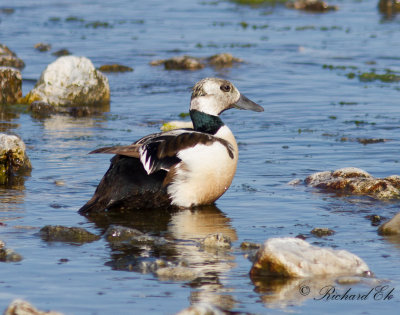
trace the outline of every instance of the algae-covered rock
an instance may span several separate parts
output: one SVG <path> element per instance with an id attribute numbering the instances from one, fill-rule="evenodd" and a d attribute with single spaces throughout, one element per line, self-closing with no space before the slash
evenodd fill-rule
<path id="1" fill-rule="evenodd" d="M 18 299 L 16 299 L 10 304 L 4 312 L 4 315 L 61 315 L 63 314 L 58 312 L 52 311 L 41 311 L 37 309 L 32 305 L 28 302 Z"/>
<path id="2" fill-rule="evenodd" d="M 9 67 L 13 67 L 19 69 L 21 69 L 25 67 L 25 63 L 19 58 L 18 58 L 16 54 L 9 49 L 6 45 L 0 44 L 0 66 Z"/>
<path id="3" fill-rule="evenodd" d="M 74 227 L 57 226 L 45 225 L 39 232 L 39 234 L 44 241 L 49 242 L 62 242 L 81 243 L 86 243 L 96 241 L 101 237 L 82 228 Z"/>
<path id="4" fill-rule="evenodd" d="M 11 67 L 0 67 L 0 104 L 16 104 L 22 96 L 22 78 L 21 74 L 19 70 Z"/>
<path id="5" fill-rule="evenodd" d="M 32 168 L 28 157 L 25 151 L 26 149 L 25 144 L 18 136 L 5 134 L 0 133 L 0 184 L 6 184 L 11 176 L 26 170 L 30 170 Z"/>
<path id="6" fill-rule="evenodd" d="M 154 66 L 163 65 L 166 70 L 197 70 L 202 69 L 206 66 L 211 66 L 219 68 L 228 67 L 232 67 L 236 63 L 244 62 L 240 59 L 235 57 L 228 53 L 221 53 L 208 57 L 204 58 L 200 58 L 186 55 L 182 56 L 174 57 L 170 59 L 162 60 L 156 60 L 149 63 Z"/>
<path id="7" fill-rule="evenodd" d="M 318 0 L 297 0 L 293 1 L 290 1 L 285 4 L 289 8 L 300 10 L 310 11 L 317 12 L 324 12 L 334 10 L 338 10 L 338 8 L 339 7 L 330 5 L 324 1 Z"/>
<path id="8" fill-rule="evenodd" d="M 17 253 L 14 251 L 5 247 L 5 243 L 4 242 L 0 240 L 0 262 L 18 262 L 22 260 L 22 256 Z"/>
<path id="9" fill-rule="evenodd" d="M 375 178 L 363 170 L 352 167 L 348 167 L 333 171 L 316 172 L 305 179 L 305 183 L 310 186 L 322 189 L 322 190 L 331 191 L 339 193 L 363 195 L 368 195 L 378 199 L 387 199 L 400 198 L 400 176 L 394 175 L 382 179 L 378 178 Z"/>
<path id="10" fill-rule="evenodd" d="M 305 241 L 298 238 L 291 238 L 272 238 L 266 241 L 258 252 L 250 272 L 251 276 L 268 276 L 288 278 L 321 276 L 332 275 L 361 275 L 370 270 L 363 260 L 350 252 L 343 250 L 335 250 L 328 248 L 322 248 L 311 245 Z"/>
<path id="11" fill-rule="evenodd" d="M 40 42 L 40 43 L 35 44 L 34 47 L 37 50 L 41 52 L 45 52 L 50 50 L 51 49 L 51 45 L 49 44 Z"/>
<path id="12" fill-rule="evenodd" d="M 108 65 L 103 65 L 99 67 L 99 70 L 103 72 L 132 72 L 133 70 L 133 68 L 127 66 L 116 64 L 112 64 Z"/>
<path id="13" fill-rule="evenodd" d="M 29 106 L 28 110 L 31 112 L 33 117 L 38 118 L 43 118 L 48 117 L 57 112 L 55 106 L 49 104 L 43 101 L 33 101 Z"/>
<path id="14" fill-rule="evenodd" d="M 314 228 L 310 233 L 318 237 L 321 237 L 333 235 L 336 232 L 328 228 Z"/>
<path id="15" fill-rule="evenodd" d="M 107 77 L 95 68 L 90 60 L 84 57 L 69 56 L 59 58 L 48 66 L 42 73 L 40 78 L 33 89 L 24 97 L 24 102 L 28 104 L 38 100 L 43 101 L 55 106 L 64 106 L 101 105 L 108 104 L 110 100 L 110 90 Z"/>
<path id="16" fill-rule="evenodd" d="M 381 235 L 399 235 L 400 233 L 400 212 L 387 222 L 378 227 L 378 233 Z"/>
<path id="17" fill-rule="evenodd" d="M 154 66 L 163 65 L 166 70 L 198 70 L 204 68 L 205 66 L 201 61 L 199 58 L 188 56 L 184 55 L 186 56 L 181 56 L 170 58 L 172 59 L 160 60 L 152 61 L 150 64 Z"/>
<path id="18" fill-rule="evenodd" d="M 61 49 L 59 50 L 58 50 L 52 53 L 53 56 L 61 57 L 64 56 L 68 56 L 72 54 L 68 49 Z"/>

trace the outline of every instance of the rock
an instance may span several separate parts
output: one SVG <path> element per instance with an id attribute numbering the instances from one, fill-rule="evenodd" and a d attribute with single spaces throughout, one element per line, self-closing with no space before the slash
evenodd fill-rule
<path id="1" fill-rule="evenodd" d="M 91 61 L 84 57 L 66 56 L 59 58 L 48 66 L 42 73 L 40 78 L 33 89 L 24 97 L 24 102 L 28 104 L 38 100 L 44 101 L 54 106 L 78 106 L 85 105 L 87 106 L 108 104 L 110 101 L 110 90 L 107 77 L 95 69 Z"/>
<path id="2" fill-rule="evenodd" d="M 39 51 L 41 52 L 45 52 L 50 50 L 51 49 L 51 45 L 46 43 L 38 43 L 34 45 L 34 48 Z"/>
<path id="3" fill-rule="evenodd" d="M 19 70 L 12 67 L 0 67 L 0 104 L 17 104 L 22 96 L 22 78 L 21 74 Z"/>
<path id="4" fill-rule="evenodd" d="M 389 17 L 399 12 L 400 12 L 400 1 L 398 0 L 379 0 L 378 6 L 379 10 L 382 14 L 384 14 Z"/>
<path id="5" fill-rule="evenodd" d="M 242 242 L 240 246 L 241 249 L 244 250 L 258 250 L 261 246 L 261 245 L 257 243 L 247 242 Z"/>
<path id="6" fill-rule="evenodd" d="M 348 167 L 337 170 L 333 172 L 329 171 L 320 172 L 312 174 L 305 179 L 305 183 L 310 186 L 322 189 L 322 190 L 331 191 L 348 194 L 368 195 L 378 199 L 387 199 L 400 198 L 400 176 L 394 175 L 381 179 L 372 177 L 370 174 L 360 169 L 352 167 Z"/>
<path id="7" fill-rule="evenodd" d="M 49 104 L 43 101 L 35 101 L 30 104 L 28 110 L 31 111 L 33 117 L 38 118 L 44 118 L 48 117 L 57 112 L 55 106 Z"/>
<path id="8" fill-rule="evenodd" d="M 203 69 L 207 65 L 216 67 L 220 68 L 227 67 L 231 67 L 235 63 L 243 62 L 241 59 L 233 57 L 230 53 L 223 53 L 215 55 L 205 58 L 201 58 L 184 55 L 185 56 L 172 57 L 174 58 L 163 60 L 156 60 L 149 63 L 154 66 L 163 65 L 166 70 L 196 70 Z"/>
<path id="9" fill-rule="evenodd" d="M 293 9 L 310 11 L 317 12 L 324 12 L 332 10 L 338 10 L 338 7 L 329 5 L 324 1 L 318 0 L 297 0 L 293 1 L 286 2 L 286 6 Z"/>
<path id="10" fill-rule="evenodd" d="M 103 72 L 132 72 L 133 70 L 133 68 L 127 66 L 116 64 L 113 64 L 109 65 L 103 65 L 99 67 L 99 70 Z"/>
<path id="11" fill-rule="evenodd" d="M 311 231 L 311 235 L 312 234 L 319 237 L 328 236 L 332 235 L 336 232 L 328 228 L 315 228 Z"/>
<path id="12" fill-rule="evenodd" d="M 175 266 L 171 267 L 166 267 L 160 268 L 155 271 L 155 273 L 159 278 L 160 280 L 165 281 L 191 281 L 195 279 L 199 276 L 199 272 L 197 272 L 195 268 L 191 268 L 182 266 Z"/>
<path id="13" fill-rule="evenodd" d="M 9 49 L 6 45 L 0 44 L 0 66 L 9 67 L 13 67 L 19 69 L 21 69 L 25 67 L 25 63 L 19 58 L 18 58 L 16 54 Z"/>
<path id="14" fill-rule="evenodd" d="M 27 302 L 22 300 L 17 299 L 12 302 L 5 311 L 3 315 L 62 315 L 62 313 L 51 311 L 45 312 L 47 311 L 41 311 L 35 308 L 34 306 Z"/>
<path id="15" fill-rule="evenodd" d="M 177 313 L 176 315 L 223 315 L 230 314 L 226 312 L 215 306 L 211 304 L 205 303 L 199 303 L 191 306 Z"/>
<path id="16" fill-rule="evenodd" d="M 153 61 L 153 62 L 149 63 L 154 66 L 162 65 L 163 64 L 166 70 L 196 70 L 204 68 L 205 65 L 197 58 L 185 55 L 185 56 L 174 57 L 170 59 Z"/>
<path id="17" fill-rule="evenodd" d="M 243 62 L 243 60 L 238 58 L 233 57 L 230 53 L 223 53 L 215 55 L 214 55 L 208 58 L 207 59 L 209 64 L 216 67 L 220 68 L 227 67 L 232 67 L 234 63 L 239 63 Z"/>
<path id="18" fill-rule="evenodd" d="M 400 212 L 387 222 L 378 227 L 378 233 L 381 235 L 399 235 L 400 233 Z"/>
<path id="19" fill-rule="evenodd" d="M 126 245 L 139 246 L 156 246 L 165 245 L 168 241 L 162 237 L 152 236 L 135 229 L 116 225 L 111 225 L 106 231 L 104 235 L 106 239 L 110 243 L 113 248 L 118 247 L 122 243 Z"/>
<path id="20" fill-rule="evenodd" d="M 59 50 L 55 52 L 52 53 L 53 56 L 61 57 L 62 56 L 67 56 L 71 55 L 71 52 L 69 50 L 65 49 L 60 49 L 62 50 Z"/>
<path id="21" fill-rule="evenodd" d="M 201 243 L 202 246 L 208 248 L 222 248 L 227 249 L 231 248 L 231 239 L 227 236 L 224 235 L 220 233 L 216 233 L 216 234 L 209 235 L 202 240 Z"/>
<path id="22" fill-rule="evenodd" d="M 4 242 L 0 240 L 0 262 L 18 262 L 22 260 L 22 256 L 10 249 L 7 249 Z"/>
<path id="23" fill-rule="evenodd" d="M 57 226 L 45 225 L 39 232 L 39 234 L 44 241 L 49 242 L 64 242 L 79 243 L 81 244 L 95 241 L 101 238 L 99 236 L 94 234 L 82 228 L 74 227 Z"/>
<path id="24" fill-rule="evenodd" d="M 373 214 L 374 215 L 369 215 L 365 217 L 371 221 L 371 225 L 374 226 L 378 226 L 384 218 L 379 215 Z"/>
<path id="25" fill-rule="evenodd" d="M 328 248 L 322 248 L 311 245 L 305 241 L 298 238 L 271 238 L 265 242 L 261 249 L 257 253 L 256 259 L 249 273 L 253 276 L 267 276 L 288 278 L 324 276 L 331 275 L 349 275 L 347 276 L 360 275 L 370 270 L 362 259 L 351 253 L 344 250 L 335 250 Z"/>
<path id="26" fill-rule="evenodd" d="M 193 129 L 193 124 L 190 120 L 190 122 L 180 121 L 171 121 L 164 123 L 160 128 L 160 130 L 165 131 L 163 132 L 167 131 L 184 128 L 188 128 Z"/>
<path id="27" fill-rule="evenodd" d="M 25 149 L 26 149 L 25 144 L 19 137 L 15 135 L 11 135 L 0 133 L 0 184 L 6 184 L 9 180 L 10 176 L 15 175 L 18 173 L 28 170 L 32 169 L 29 159 L 26 154 Z"/>

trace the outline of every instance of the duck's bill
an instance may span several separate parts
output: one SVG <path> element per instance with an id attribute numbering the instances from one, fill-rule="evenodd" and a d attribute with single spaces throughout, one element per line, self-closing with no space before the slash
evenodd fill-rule
<path id="1" fill-rule="evenodd" d="M 241 93 L 239 100 L 233 105 L 234 107 L 239 109 L 257 111 L 255 112 L 260 112 L 264 111 L 264 108 L 252 101 L 242 94 Z"/>

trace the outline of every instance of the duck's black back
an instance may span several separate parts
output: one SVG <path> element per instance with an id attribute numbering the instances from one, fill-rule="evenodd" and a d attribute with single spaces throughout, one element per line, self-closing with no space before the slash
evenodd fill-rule
<path id="1" fill-rule="evenodd" d="M 128 210 L 165 207 L 170 207 L 170 200 L 167 194 L 166 187 L 163 186 L 163 182 L 167 174 L 163 169 L 148 175 L 139 159 L 131 157 L 116 155 L 111 160 L 111 165 L 99 184 L 93 196 L 78 212 L 84 214 L 94 213 L 106 210 L 112 211 L 115 210 Z"/>

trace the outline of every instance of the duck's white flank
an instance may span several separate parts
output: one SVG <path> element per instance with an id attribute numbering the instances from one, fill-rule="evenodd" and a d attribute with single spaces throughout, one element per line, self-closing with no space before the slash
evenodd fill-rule
<path id="1" fill-rule="evenodd" d="M 234 157 L 231 157 L 226 146 L 217 141 L 210 145 L 199 144 L 193 147 L 180 151 L 178 156 L 182 161 L 176 166 L 174 179 L 168 188 L 168 194 L 171 196 L 172 204 L 181 207 L 188 207 L 198 204 L 210 204 L 219 198 L 230 186 L 236 171 L 238 156 L 238 149 L 236 141 L 231 131 L 227 126 L 222 126 L 215 136 L 221 138 L 229 142 Z"/>

